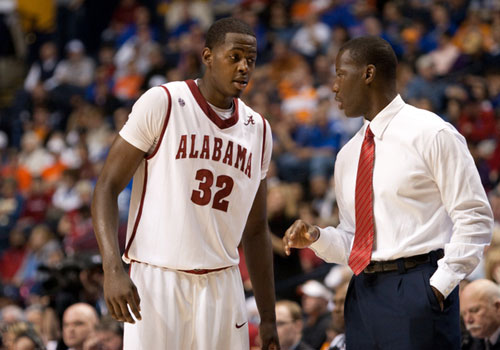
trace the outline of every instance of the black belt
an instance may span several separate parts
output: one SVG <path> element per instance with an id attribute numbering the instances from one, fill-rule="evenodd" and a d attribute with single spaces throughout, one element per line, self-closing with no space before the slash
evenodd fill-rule
<path id="1" fill-rule="evenodd" d="M 370 264 L 362 271 L 366 274 L 380 273 L 383 272 L 400 271 L 402 272 L 406 270 L 411 269 L 419 265 L 425 264 L 430 262 L 435 263 L 445 255 L 443 249 L 438 249 L 429 253 L 407 257 L 401 258 L 395 260 L 381 261 L 371 261 Z"/>

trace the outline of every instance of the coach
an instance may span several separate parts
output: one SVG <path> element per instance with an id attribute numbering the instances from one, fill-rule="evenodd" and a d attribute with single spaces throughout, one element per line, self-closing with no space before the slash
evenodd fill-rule
<path id="1" fill-rule="evenodd" d="M 332 88 L 340 107 L 348 117 L 364 116 L 365 124 L 339 153 L 335 167 L 335 188 L 339 209 L 340 223 L 338 227 L 321 229 L 299 220 L 288 229 L 284 238 L 285 251 L 309 246 L 326 261 L 350 265 L 354 273 L 347 293 L 345 311 L 347 349 L 406 349 L 460 349 L 458 285 L 478 264 L 485 246 L 490 243 L 493 220 L 491 209 L 465 140 L 452 126 L 433 113 L 407 105 L 396 92 L 396 75 L 397 59 L 390 45 L 380 37 L 359 37 L 344 44 L 336 58 L 336 78 Z"/>

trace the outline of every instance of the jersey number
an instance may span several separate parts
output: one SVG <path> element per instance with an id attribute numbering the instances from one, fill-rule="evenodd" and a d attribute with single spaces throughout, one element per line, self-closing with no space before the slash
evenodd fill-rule
<path id="1" fill-rule="evenodd" d="M 193 190 L 191 197 L 192 202 L 199 205 L 206 205 L 210 203 L 212 196 L 211 188 L 214 181 L 214 175 L 210 170 L 204 169 L 199 169 L 196 173 L 195 179 L 200 181 L 198 190 Z M 231 193 L 234 183 L 233 179 L 230 177 L 225 175 L 217 176 L 215 186 L 220 189 L 214 194 L 212 208 L 226 212 L 227 212 L 229 202 L 223 199 Z"/>

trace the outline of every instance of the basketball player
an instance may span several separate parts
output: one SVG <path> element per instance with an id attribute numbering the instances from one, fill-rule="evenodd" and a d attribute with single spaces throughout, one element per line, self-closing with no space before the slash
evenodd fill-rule
<path id="1" fill-rule="evenodd" d="M 103 260 L 105 297 L 110 312 L 118 321 L 125 321 L 124 350 L 157 349 L 249 349 L 248 327 L 241 279 L 238 268 L 238 245 L 242 242 L 261 319 L 260 332 L 263 349 L 279 349 L 275 320 L 275 304 L 271 245 L 267 227 L 266 204 L 266 175 L 271 157 L 272 141 L 269 123 L 238 99 L 248 83 L 256 61 L 256 37 L 248 24 L 232 18 L 216 21 L 208 31 L 202 59 L 206 69 L 202 78 L 195 81 L 172 82 L 149 90 L 136 102 L 127 122 L 114 142 L 96 186 L 92 209 L 95 230 Z M 117 239 L 117 196 L 134 175 L 126 245 L 123 260 L 130 264 L 130 277 L 122 267 Z"/>

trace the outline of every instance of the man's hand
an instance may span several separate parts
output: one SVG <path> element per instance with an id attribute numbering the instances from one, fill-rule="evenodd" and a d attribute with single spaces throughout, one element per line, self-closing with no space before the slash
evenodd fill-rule
<path id="1" fill-rule="evenodd" d="M 444 309 L 444 299 L 445 299 L 442 293 L 433 286 L 431 286 L 432 289 L 437 299 L 440 306 L 441 311 L 445 310 Z"/>
<path id="2" fill-rule="evenodd" d="M 275 322 L 268 322 L 262 321 L 259 328 L 259 333 L 262 345 L 261 350 L 280 350 L 279 340 L 278 336 Z"/>
<path id="3" fill-rule="evenodd" d="M 104 296 L 109 311 L 112 317 L 121 322 L 136 323 L 129 311 L 128 306 L 135 316 L 136 319 L 141 320 L 140 309 L 140 298 L 136 287 L 133 283 L 129 276 L 122 268 L 117 271 L 109 272 L 105 271 L 104 280 Z"/>
<path id="4" fill-rule="evenodd" d="M 290 228 L 286 232 L 283 238 L 283 243 L 286 255 L 290 255 L 290 248 L 304 248 L 308 247 L 318 239 L 320 234 L 319 229 L 315 226 L 309 224 L 299 219 L 294 222 Z"/>

